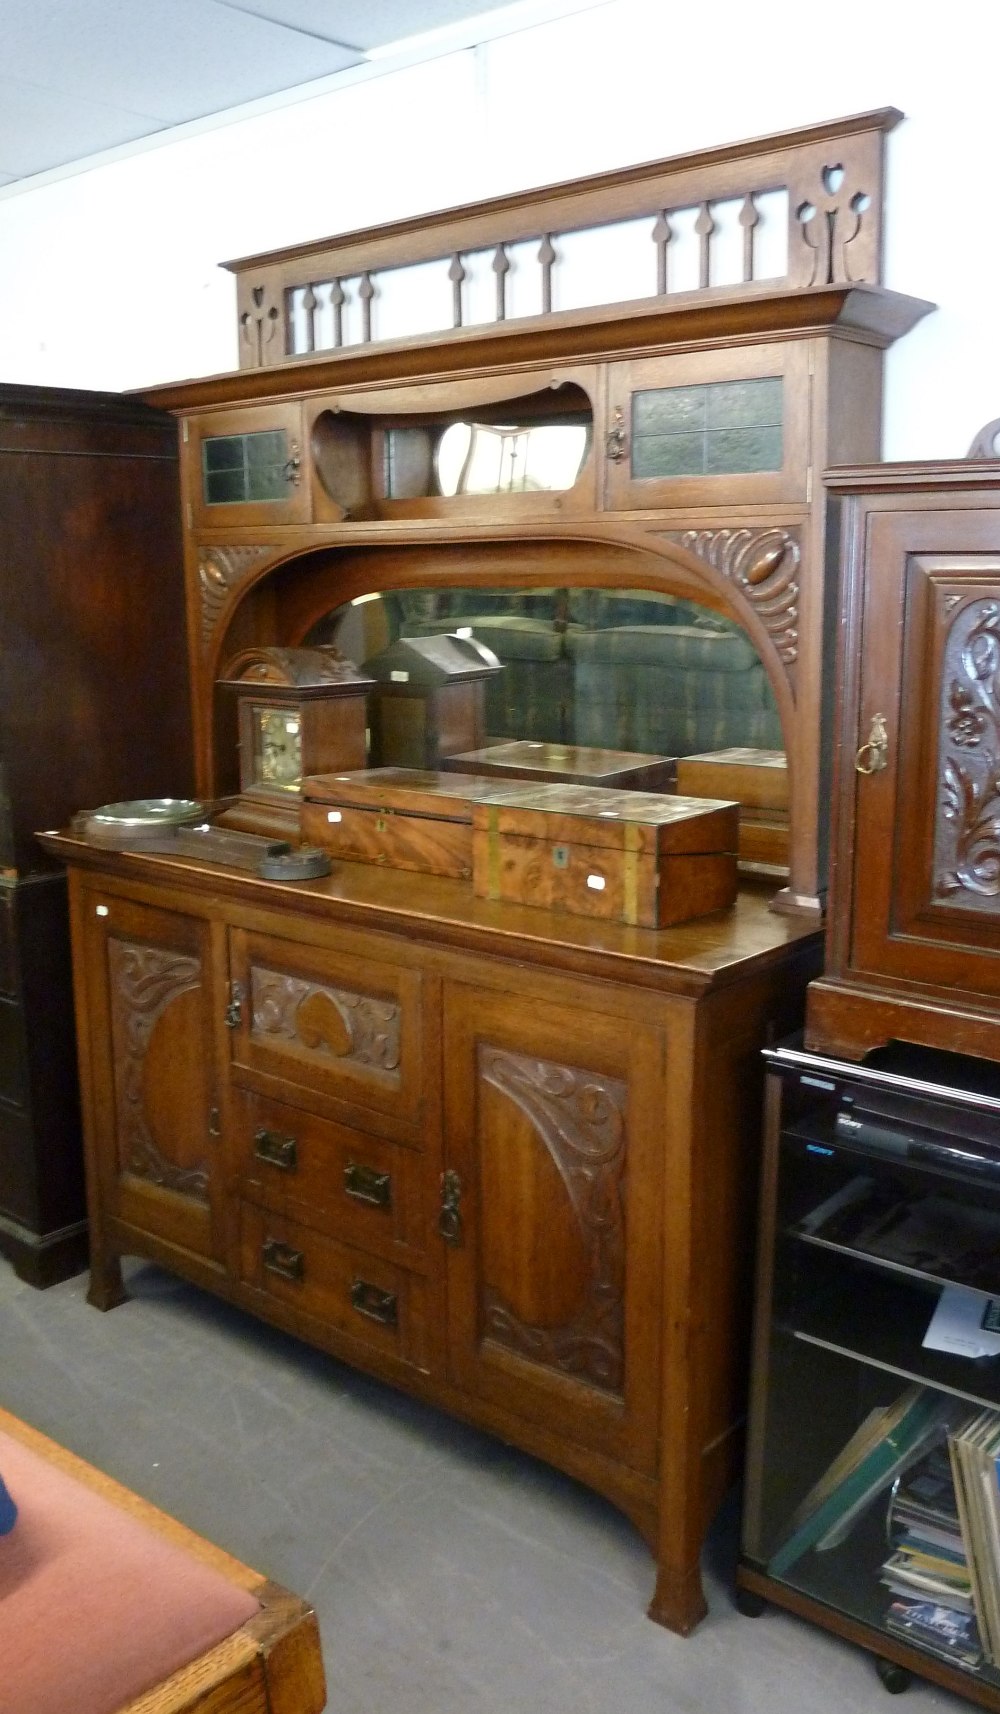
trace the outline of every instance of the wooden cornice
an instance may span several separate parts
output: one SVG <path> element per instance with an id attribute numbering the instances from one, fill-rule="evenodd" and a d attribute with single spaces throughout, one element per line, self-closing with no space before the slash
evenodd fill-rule
<path id="1" fill-rule="evenodd" d="M 715 344 L 807 337 L 812 334 L 839 334 L 885 348 L 936 306 L 874 285 L 837 285 L 775 290 L 762 286 L 724 288 L 710 294 L 693 292 L 488 325 L 406 340 L 348 347 L 319 356 L 312 354 L 263 369 L 246 369 L 139 390 L 147 403 L 178 412 L 312 395 L 391 382 L 443 379 L 570 361 L 593 361 Z"/>

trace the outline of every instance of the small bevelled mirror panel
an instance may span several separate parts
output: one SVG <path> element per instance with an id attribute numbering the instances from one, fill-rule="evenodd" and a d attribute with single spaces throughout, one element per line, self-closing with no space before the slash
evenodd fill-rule
<path id="1" fill-rule="evenodd" d="M 590 424 L 572 423 L 499 425 L 457 422 L 440 429 L 393 428 L 386 432 L 384 479 L 386 498 L 403 499 L 432 494 L 447 497 L 524 492 L 557 492 L 569 490 L 579 477 L 590 446 Z"/>
<path id="2" fill-rule="evenodd" d="M 278 429 L 246 434 L 208 437 L 202 443 L 203 498 L 206 505 L 215 505 L 287 499 L 288 490 L 286 470 L 289 455 L 285 430 Z"/>
<path id="3" fill-rule="evenodd" d="M 631 466 L 633 479 L 643 479 L 744 474 L 781 470 L 783 459 L 783 401 L 781 376 L 636 391 L 632 400 Z"/>

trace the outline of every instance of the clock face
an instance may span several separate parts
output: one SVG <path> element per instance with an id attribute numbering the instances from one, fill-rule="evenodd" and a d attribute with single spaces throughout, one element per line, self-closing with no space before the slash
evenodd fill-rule
<path id="1" fill-rule="evenodd" d="M 300 716 L 297 708 L 257 707 L 253 709 L 254 754 L 254 782 L 277 790 L 296 791 L 302 776 L 302 758 Z"/>

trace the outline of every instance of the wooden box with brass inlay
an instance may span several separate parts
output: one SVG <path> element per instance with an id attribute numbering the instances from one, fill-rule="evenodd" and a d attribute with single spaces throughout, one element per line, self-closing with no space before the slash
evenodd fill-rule
<path id="1" fill-rule="evenodd" d="M 384 768 L 315 777 L 304 783 L 301 823 L 303 839 L 341 858 L 408 870 L 467 879 L 472 875 L 472 804 L 504 790 L 497 781 L 465 774 L 406 768 Z"/>
<path id="2" fill-rule="evenodd" d="M 513 740 L 443 758 L 441 764 L 444 770 L 504 778 L 516 778 L 548 784 L 567 783 L 653 792 L 667 792 L 674 787 L 677 763 L 672 757 L 598 747 L 533 740 Z"/>
<path id="3" fill-rule="evenodd" d="M 730 906 L 737 893 L 736 851 L 738 806 L 733 803 L 568 785 L 524 785 L 473 807 L 474 890 L 480 897 L 558 909 L 635 926 L 663 927 Z"/>
<path id="4" fill-rule="evenodd" d="M 677 791 L 692 796 L 734 798 L 740 805 L 738 857 L 743 868 L 787 871 L 789 859 L 788 775 L 785 753 L 780 751 L 738 746 L 677 759 Z"/>

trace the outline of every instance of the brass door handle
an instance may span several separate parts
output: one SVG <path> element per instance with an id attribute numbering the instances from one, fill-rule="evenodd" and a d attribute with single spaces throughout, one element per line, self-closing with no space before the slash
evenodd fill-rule
<path id="1" fill-rule="evenodd" d="M 888 766 L 888 736 L 886 718 L 883 714 L 877 713 L 873 716 L 867 742 L 861 745 L 856 753 L 854 766 L 857 772 L 867 776 L 883 770 Z"/>
<path id="2" fill-rule="evenodd" d="M 458 1173 L 450 1169 L 444 1172 L 441 1177 L 441 1202 L 438 1220 L 438 1230 L 443 1239 L 452 1246 L 458 1246 L 462 1239 L 462 1219 L 460 1211 L 460 1201 L 462 1193 L 462 1184 Z"/>
<path id="3" fill-rule="evenodd" d="M 628 450 L 628 435 L 625 425 L 624 411 L 620 407 L 614 407 L 612 425 L 606 437 L 605 448 L 607 458 L 614 462 L 620 462 L 625 458 Z"/>
<path id="4" fill-rule="evenodd" d="M 301 465 L 302 461 L 299 445 L 293 441 L 290 450 L 290 456 L 283 467 L 282 474 L 286 482 L 296 487 L 301 482 Z"/>
<path id="5" fill-rule="evenodd" d="M 242 1022 L 244 993 L 241 983 L 233 982 L 230 986 L 230 999 L 224 1014 L 226 1026 L 231 1029 L 238 1028 Z"/>

